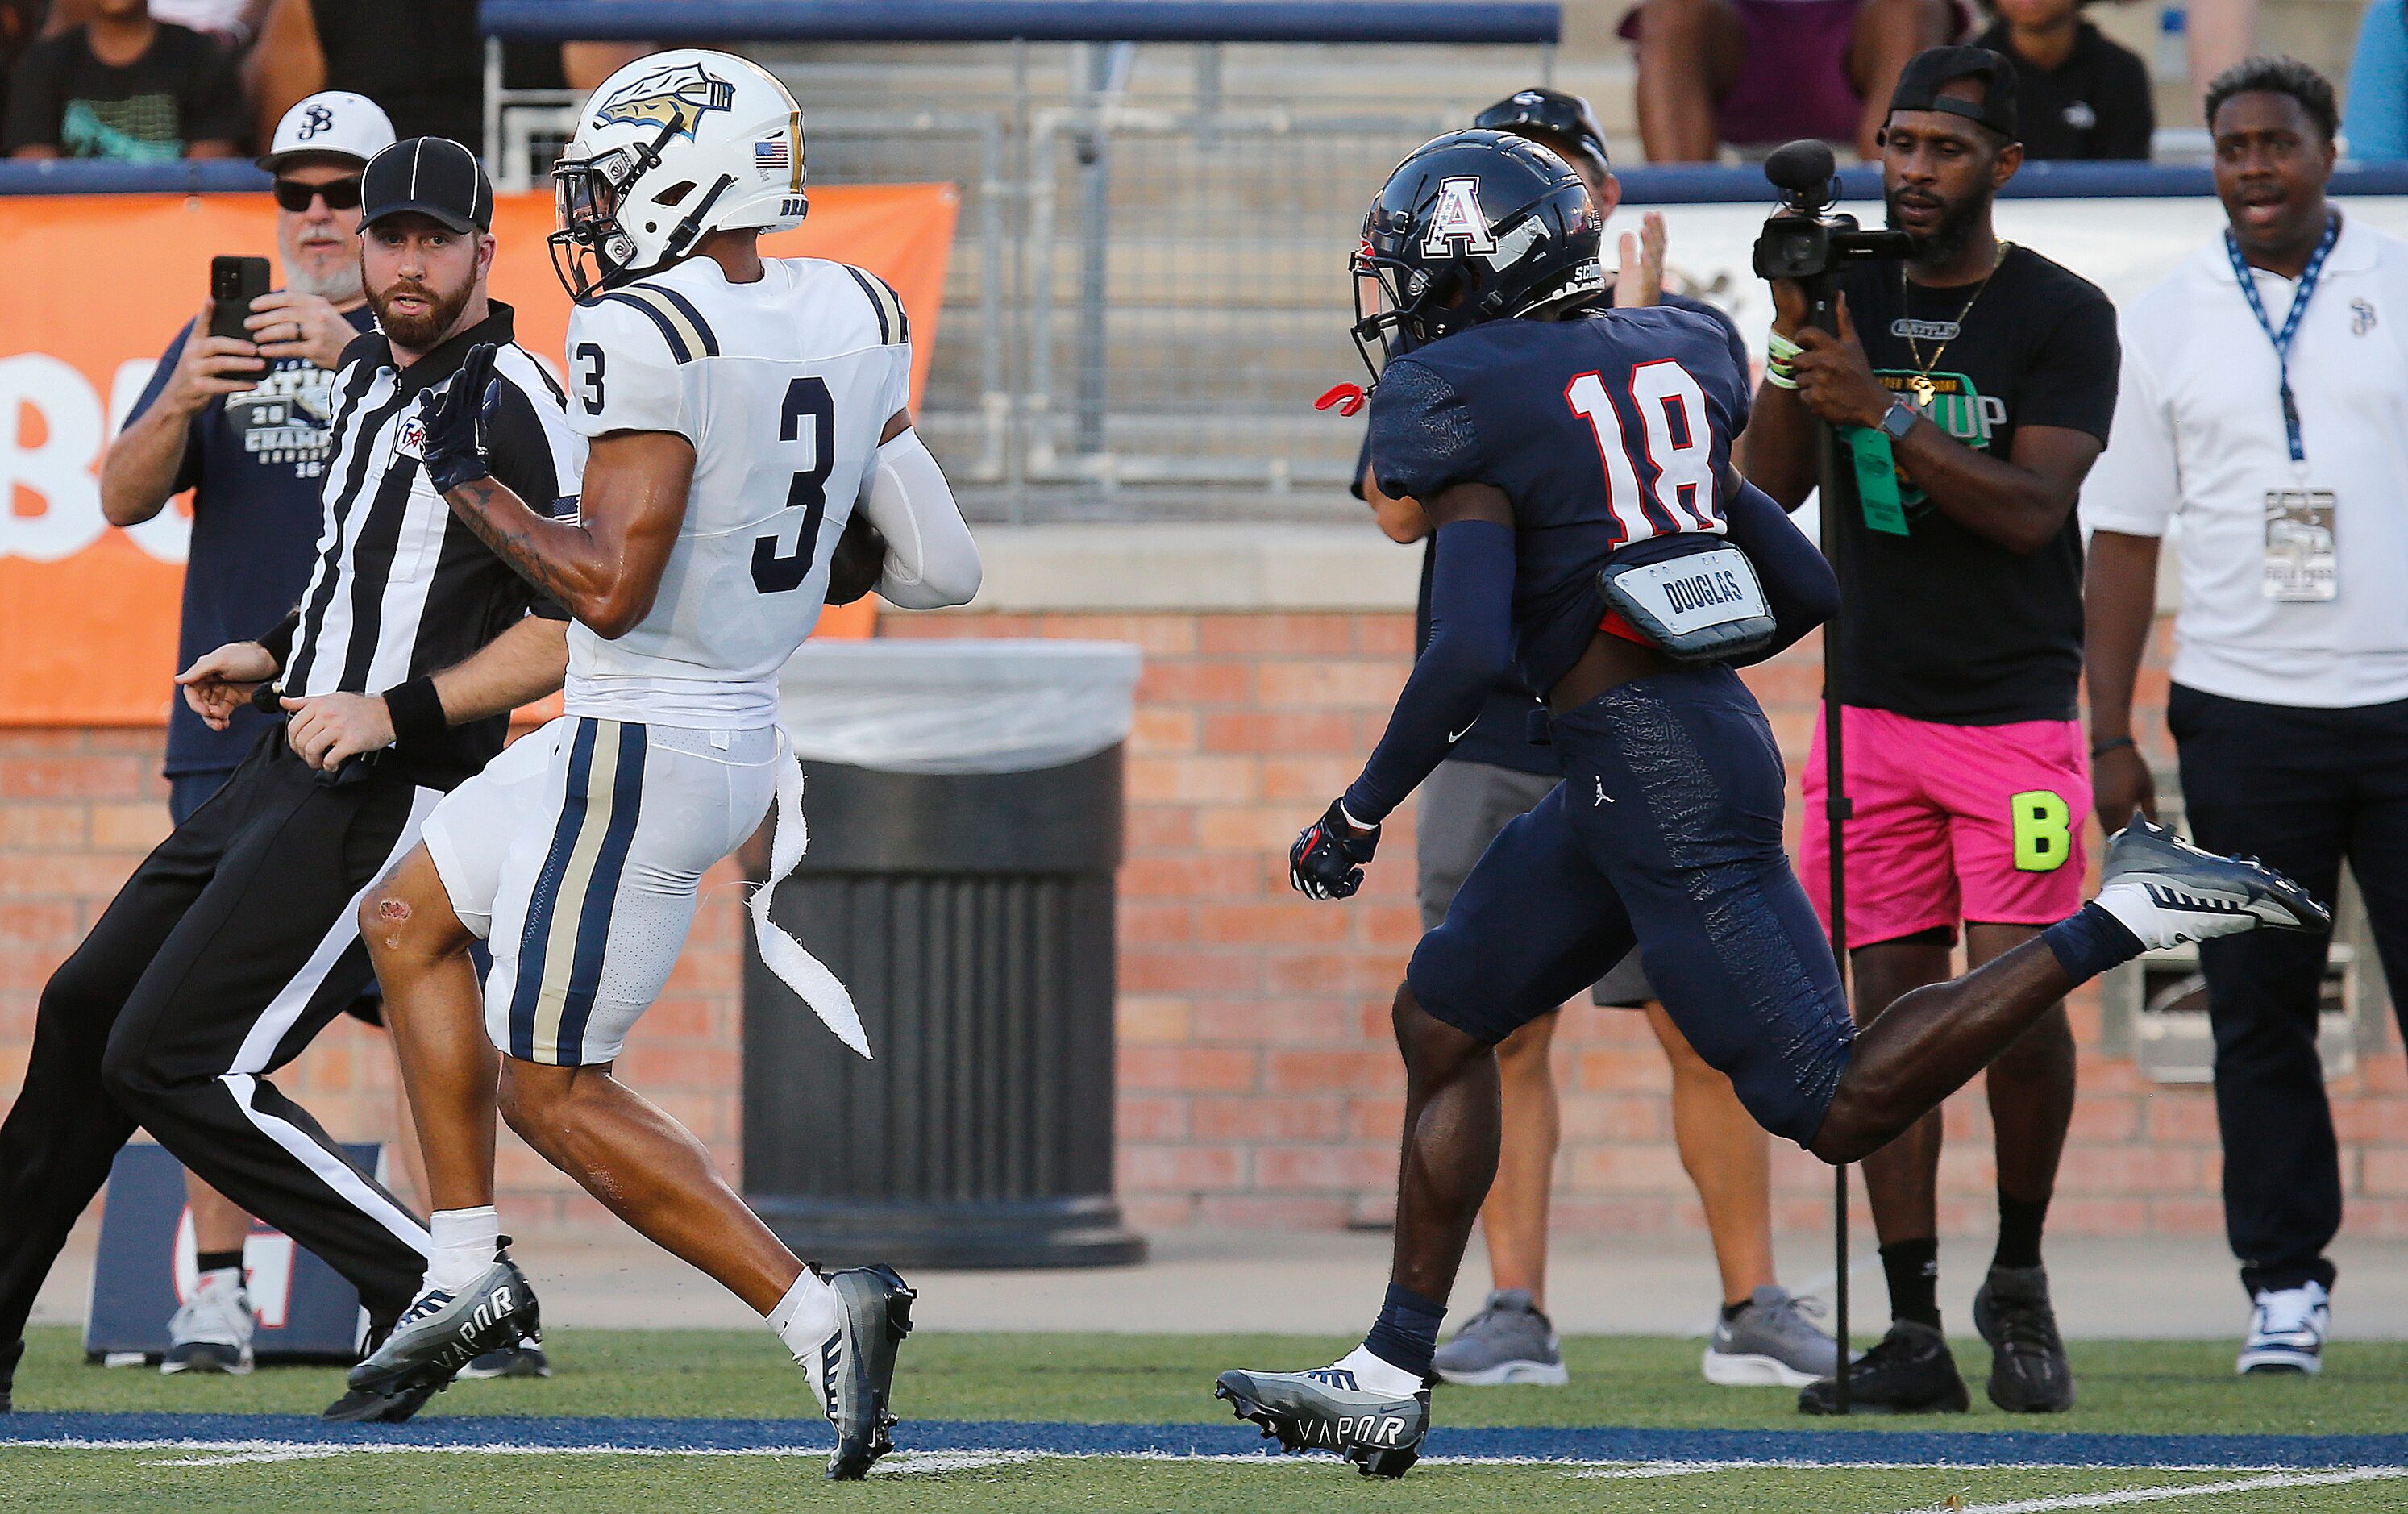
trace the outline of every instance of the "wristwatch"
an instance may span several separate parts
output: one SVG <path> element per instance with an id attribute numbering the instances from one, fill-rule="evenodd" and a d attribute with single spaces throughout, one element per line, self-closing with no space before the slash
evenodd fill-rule
<path id="1" fill-rule="evenodd" d="M 1878 428 L 1896 440 L 1902 439 L 1917 419 L 1919 412 L 1903 399 L 1894 399 L 1878 424 Z"/>

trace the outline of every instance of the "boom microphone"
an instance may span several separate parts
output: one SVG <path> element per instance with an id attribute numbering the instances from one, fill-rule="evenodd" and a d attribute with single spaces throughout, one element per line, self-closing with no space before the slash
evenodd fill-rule
<path id="1" fill-rule="evenodd" d="M 1793 195 L 1824 190 L 1836 172 L 1836 159 L 1829 145 L 1814 138 L 1790 141 L 1769 155 L 1762 165 L 1765 176 L 1773 186 Z"/>

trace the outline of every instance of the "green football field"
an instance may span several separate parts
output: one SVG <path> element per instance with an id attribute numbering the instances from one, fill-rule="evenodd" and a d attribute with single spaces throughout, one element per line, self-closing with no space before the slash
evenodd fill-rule
<path id="1" fill-rule="evenodd" d="M 1958 1343 L 1978 1403 L 1974 1414 L 1848 1421 L 1801 1420 L 1787 1391 L 1713 1389 L 1697 1376 L 1698 1341 L 1617 1337 L 1567 1340 L 1571 1387 L 1439 1391 L 1428 1459 L 1399 1483 L 1369 1483 L 1330 1457 L 1260 1457 L 1261 1440 L 1210 1396 L 1213 1375 L 1228 1365 L 1291 1367 L 1333 1359 L 1342 1342 L 1288 1337 L 920 1335 L 907 1348 L 897 1383 L 900 1450 L 864 1488 L 821 1482 L 825 1439 L 799 1374 L 766 1333 L 555 1331 L 552 1380 L 460 1383 L 407 1427 L 323 1435 L 309 1418 L 340 1390 L 334 1369 L 271 1368 L 244 1378 L 164 1378 L 151 1370 L 86 1366 L 73 1331 L 35 1331 L 0 1446 L 0 1508 L 448 1510 L 506 1505 L 735 1511 L 837 1504 L 933 1510 L 1496 1509 L 1516 1501 L 1627 1510 L 2011 1511 L 2146 1507 L 2236 1513 L 2408 1509 L 2408 1344 L 2337 1343 L 2319 1379 L 2235 1379 L 2229 1343 L 2075 1343 L 2080 1405 L 2046 1421 L 2003 1416 L 1979 1398 L 1985 1348 Z"/>

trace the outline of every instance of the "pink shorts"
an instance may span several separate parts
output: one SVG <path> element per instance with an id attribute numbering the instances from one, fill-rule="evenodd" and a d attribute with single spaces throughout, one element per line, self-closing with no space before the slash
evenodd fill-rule
<path id="1" fill-rule="evenodd" d="M 1986 726 L 1946 725 L 1873 709 L 1848 707 L 1844 714 L 1846 781 L 1854 816 L 1845 825 L 1848 946 L 1852 949 L 1970 921 L 2039 926 L 2054 923 L 2081 908 L 2086 875 L 2085 826 L 2092 803 L 2084 735 L 2078 721 L 2035 721 Z M 1828 863 L 1823 727 L 1819 720 L 1802 780 L 1806 800 L 1799 871 L 1816 909 L 1828 922 Z"/>

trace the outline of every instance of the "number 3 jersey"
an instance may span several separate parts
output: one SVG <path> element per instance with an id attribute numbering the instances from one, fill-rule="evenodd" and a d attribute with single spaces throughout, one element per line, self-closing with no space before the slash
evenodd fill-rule
<path id="1" fill-rule="evenodd" d="M 834 261 L 765 258 L 762 280 L 732 285 L 713 259 L 696 256 L 580 305 L 571 315 L 566 346 L 570 424 L 588 438 L 623 431 L 675 432 L 693 443 L 696 458 L 683 521 L 651 613 L 628 634 L 608 640 L 581 623 L 571 626 L 565 707 L 570 714 L 692 728 L 741 729 L 775 723 L 778 672 L 812 628 L 824 604 L 830 555 L 872 471 L 886 421 L 908 406 L 911 351 L 903 309 L 893 291 L 875 276 Z"/>
<path id="2" fill-rule="evenodd" d="M 1503 320 L 1482 323 L 1388 362 L 1370 398 L 1370 463 L 1384 493 L 1427 501 L 1451 485 L 1478 482 L 1498 488 L 1512 503 L 1516 535 L 1513 618 L 1523 680 L 1530 689 L 1548 690 L 1577 661 L 1606 610 L 1596 575 L 1619 550 L 1660 537 L 1725 533 L 1721 486 L 1733 437 L 1745 426 L 1750 398 L 1745 355 L 1733 330 L 1708 315 L 1665 307 L 1584 310 L 1557 321 Z"/>

